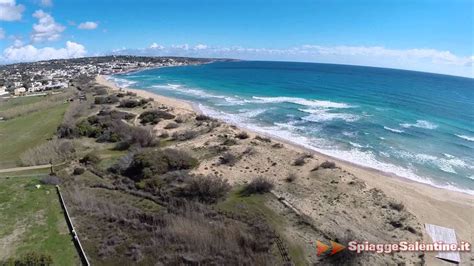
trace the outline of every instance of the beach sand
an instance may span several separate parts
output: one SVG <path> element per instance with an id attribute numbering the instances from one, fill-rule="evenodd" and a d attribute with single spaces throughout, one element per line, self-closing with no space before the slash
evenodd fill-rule
<path id="1" fill-rule="evenodd" d="M 314 220 L 316 225 L 329 231 L 358 225 L 357 231 L 359 236 L 371 239 L 404 240 L 405 233 L 397 229 L 382 227 L 382 221 L 396 218 L 395 212 L 385 212 L 383 205 L 381 210 L 373 207 L 378 205 L 376 194 L 379 190 L 389 197 L 405 206 L 405 210 L 414 215 L 416 222 L 407 214 L 397 218 L 416 227 L 424 242 L 433 242 L 422 227 L 427 223 L 455 229 L 458 241 L 472 242 L 474 238 L 474 196 L 438 188 L 381 172 L 365 168 L 300 147 L 291 143 L 273 138 L 269 143 L 255 140 L 256 133 L 226 124 L 218 133 L 203 135 L 185 144 L 195 150 L 201 147 L 211 147 L 217 144 L 217 135 L 231 135 L 243 131 L 249 132 L 250 138 L 241 141 L 241 145 L 231 147 L 231 152 L 242 153 L 248 147 L 255 149 L 256 155 L 243 156 L 234 166 L 220 166 L 215 160 L 201 163 L 196 173 L 221 175 L 235 184 L 248 182 L 249 175 L 262 175 L 273 179 L 276 183 L 275 192 L 293 205 L 300 211 Z M 146 98 L 152 98 L 160 104 L 171 107 L 176 115 L 185 117 L 195 114 L 196 110 L 191 103 L 158 95 L 144 90 L 122 88 L 122 90 L 134 92 L 139 96 Z M 427 252 L 425 256 L 426 265 L 450 265 L 435 258 L 436 252 Z M 327 160 L 335 162 L 338 169 L 321 169 L 316 171 L 312 168 Z M 97 83 L 119 90 L 118 86 L 99 75 L 96 79 Z M 306 158 L 304 165 L 296 167 L 293 163 L 296 158 L 311 152 L 312 158 Z M 474 262 L 472 253 L 461 253 L 462 264 L 469 265 Z M 284 180 L 291 173 L 299 178 L 290 184 Z M 159 132 L 164 130 L 163 125 L 158 124 L 155 129 Z M 371 225 L 372 221 L 376 225 L 379 221 L 381 226 Z M 354 208 L 347 204 L 360 207 Z M 274 143 L 281 143 L 282 147 Z M 184 130 L 180 128 L 174 131 Z"/>

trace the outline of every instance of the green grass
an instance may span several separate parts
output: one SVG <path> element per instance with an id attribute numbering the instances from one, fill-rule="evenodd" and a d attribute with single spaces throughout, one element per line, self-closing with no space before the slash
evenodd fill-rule
<path id="1" fill-rule="evenodd" d="M 32 96 L 28 97 L 21 97 L 13 98 L 6 100 L 0 102 L 0 112 L 3 111 L 19 106 L 24 105 L 35 103 L 45 99 L 45 96 Z"/>
<path id="2" fill-rule="evenodd" d="M 57 106 L 22 116 L 6 121 L 0 122 L 0 168 L 6 168 L 18 166 L 20 155 L 28 149 L 37 146 L 53 136 L 56 131 L 57 127 L 61 122 L 68 105 L 69 104 L 62 104 Z"/>
<path id="3" fill-rule="evenodd" d="M 5 243 L 7 248 L 0 251 L 0 261 L 15 257 L 19 257 L 28 252 L 34 251 L 51 255 L 55 265 L 75 265 L 79 264 L 79 259 L 67 227 L 63 213 L 59 203 L 59 199 L 54 186 L 42 185 L 39 190 L 34 186 L 39 183 L 39 177 L 12 177 L 10 178 L 0 178 L 0 213 L 0 243 Z"/>
<path id="4" fill-rule="evenodd" d="M 289 255 L 295 265 L 306 265 L 305 255 L 302 248 L 298 244 L 290 242 L 285 236 L 286 221 L 284 217 L 278 214 L 266 205 L 266 201 L 271 199 L 272 196 L 268 194 L 255 194 L 248 196 L 242 196 L 241 191 L 241 187 L 232 191 L 226 199 L 225 201 L 221 202 L 217 205 L 218 208 L 227 212 L 231 212 L 249 215 L 252 216 L 262 217 L 282 238 L 282 240 L 286 242 L 288 249 Z"/>

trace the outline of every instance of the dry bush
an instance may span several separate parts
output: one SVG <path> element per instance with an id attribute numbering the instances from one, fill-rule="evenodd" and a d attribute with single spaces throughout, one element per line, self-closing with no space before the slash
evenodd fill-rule
<path id="1" fill-rule="evenodd" d="M 78 187 L 74 187 L 66 192 L 65 196 L 73 216 L 77 217 L 77 224 L 85 238 L 90 240 L 91 249 L 96 250 L 101 254 L 101 258 L 105 258 L 122 261 L 126 264 L 134 264 L 144 257 L 153 257 L 153 263 L 165 265 L 262 265 L 276 263 L 276 258 L 272 250 L 274 243 L 275 235 L 273 231 L 263 220 L 256 217 L 240 220 L 229 218 L 213 210 L 209 206 L 181 199 L 175 204 L 171 203 L 158 212 L 149 212 L 135 207 L 123 201 L 104 200 L 93 195 L 89 190 Z M 128 242 L 132 244 L 121 245 Z"/>
<path id="2" fill-rule="evenodd" d="M 271 139 L 267 137 L 263 137 L 258 135 L 254 138 L 257 140 L 262 141 L 260 142 L 270 143 L 271 141 Z"/>
<path id="3" fill-rule="evenodd" d="M 401 202 L 397 202 L 393 200 L 394 201 L 390 201 L 389 204 L 390 208 L 394 209 L 395 210 L 400 211 L 404 210 L 405 207 L 403 203 Z"/>
<path id="4" fill-rule="evenodd" d="M 214 203 L 225 196 L 230 190 L 230 186 L 227 181 L 220 177 L 212 176 L 205 176 L 199 175 L 197 176 L 193 176 L 185 180 L 185 185 L 178 190 L 177 196 L 197 200 L 201 202 L 209 204 Z"/>
<path id="5" fill-rule="evenodd" d="M 305 164 L 306 163 L 305 159 L 308 158 L 312 158 L 312 155 L 308 154 L 304 154 L 302 155 L 296 159 L 295 160 L 293 163 L 293 165 L 297 166 L 301 166 Z"/>
<path id="6" fill-rule="evenodd" d="M 131 127 L 129 127 L 130 141 L 134 143 L 138 143 L 141 147 L 152 147 L 158 145 L 159 143 L 156 138 L 156 136 L 155 132 L 153 128 Z"/>
<path id="7" fill-rule="evenodd" d="M 103 96 L 98 96 L 94 98 L 94 104 L 98 104 L 96 105 L 103 104 L 115 104 L 119 102 L 119 98 L 116 95 L 112 94 L 113 95 Z"/>
<path id="8" fill-rule="evenodd" d="M 91 153 L 86 154 L 84 157 L 79 160 L 80 163 L 88 165 L 94 165 L 100 162 L 100 157 L 94 153 L 91 152 Z"/>
<path id="9" fill-rule="evenodd" d="M 249 134 L 247 132 L 243 131 L 241 132 L 239 132 L 236 136 L 236 138 L 241 139 L 245 139 L 249 138 Z"/>
<path id="10" fill-rule="evenodd" d="M 121 100 L 119 106 L 117 107 L 128 108 L 132 108 L 139 107 L 147 103 L 147 100 L 141 99 L 143 100 L 127 99 L 123 99 L 125 100 Z"/>
<path id="11" fill-rule="evenodd" d="M 237 162 L 238 158 L 233 154 L 229 152 L 225 152 L 227 153 L 221 154 L 223 155 L 219 157 L 219 162 L 220 164 L 229 165 L 233 165 Z"/>
<path id="12" fill-rule="evenodd" d="M 319 168 L 328 169 L 332 169 L 336 168 L 336 166 L 335 162 L 330 161 L 326 161 L 322 163 L 318 166 L 311 170 L 311 171 L 315 171 L 319 169 Z"/>
<path id="13" fill-rule="evenodd" d="M 241 192 L 242 195 L 261 194 L 269 192 L 273 189 L 274 185 L 273 182 L 263 177 L 256 177 L 249 183 L 245 186 Z"/>
<path id="14" fill-rule="evenodd" d="M 183 130 L 185 131 L 175 132 L 172 135 L 172 139 L 174 140 L 183 141 L 190 140 L 198 136 L 200 134 L 196 131 L 190 130 Z"/>
<path id="15" fill-rule="evenodd" d="M 256 148 L 251 147 L 247 147 L 243 152 L 242 154 L 244 155 L 248 155 L 250 156 L 255 154 L 258 152 L 254 149 Z"/>
<path id="16" fill-rule="evenodd" d="M 185 264 L 200 265 L 271 265 L 276 263 L 271 251 L 274 235 L 269 226 L 261 220 L 249 222 L 249 225 L 239 221 L 225 218 L 196 205 L 186 204 L 179 212 L 173 215 L 167 215 L 163 227 L 155 232 L 153 237 L 155 250 L 153 254 L 157 254 L 158 261 L 166 265 L 181 265 Z"/>
<path id="17" fill-rule="evenodd" d="M 200 114 L 195 117 L 196 121 L 210 121 L 215 119 L 212 119 L 212 118 L 208 116 L 203 114 Z"/>
<path id="18" fill-rule="evenodd" d="M 278 148 L 279 149 L 284 147 L 284 145 L 280 143 L 276 143 L 272 145 L 272 148 Z"/>
<path id="19" fill-rule="evenodd" d="M 237 141 L 234 139 L 226 138 L 222 143 L 222 145 L 227 146 L 232 146 L 237 144 Z"/>
<path id="20" fill-rule="evenodd" d="M 57 163 L 73 158 L 75 153 L 74 144 L 71 140 L 61 139 L 54 139 L 45 143 L 30 149 L 21 154 L 20 158 L 22 165 L 29 166 L 36 165 L 49 164 L 50 162 Z"/>
<path id="21" fill-rule="evenodd" d="M 85 171 L 85 169 L 81 167 L 76 167 L 75 169 L 74 167 L 73 174 L 74 175 L 82 175 Z"/>
<path id="22" fill-rule="evenodd" d="M 172 122 L 168 123 L 164 128 L 165 129 L 174 129 L 179 127 L 180 126 L 176 123 Z"/>
<path id="23" fill-rule="evenodd" d="M 297 178 L 297 175 L 293 173 L 290 173 L 285 179 L 286 182 L 290 183 L 294 182 Z"/>

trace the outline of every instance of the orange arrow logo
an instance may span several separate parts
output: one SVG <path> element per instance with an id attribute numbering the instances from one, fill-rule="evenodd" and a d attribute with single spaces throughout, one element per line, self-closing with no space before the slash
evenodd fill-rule
<path id="1" fill-rule="evenodd" d="M 316 241 L 317 252 L 317 256 L 320 256 L 326 253 L 327 253 L 328 250 L 332 250 L 331 251 L 329 255 L 333 255 L 345 249 L 345 246 L 333 241 L 330 241 L 331 245 L 331 247 L 325 244 L 320 241 Z"/>
<path id="2" fill-rule="evenodd" d="M 342 245 L 336 242 L 332 241 L 330 241 L 331 243 L 332 249 L 330 255 L 333 255 L 345 249 L 345 246 Z"/>
<path id="3" fill-rule="evenodd" d="M 317 250 L 317 256 L 321 256 L 323 254 L 328 250 L 329 250 L 329 246 L 319 241 L 316 242 Z"/>

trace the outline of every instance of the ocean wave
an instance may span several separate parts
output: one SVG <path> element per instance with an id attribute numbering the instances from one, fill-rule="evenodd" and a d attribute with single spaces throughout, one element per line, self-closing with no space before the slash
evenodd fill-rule
<path id="1" fill-rule="evenodd" d="M 411 169 L 385 162 L 378 160 L 374 154 L 370 151 L 362 151 L 358 149 L 343 150 L 336 147 L 325 139 L 311 137 L 307 137 L 297 133 L 295 129 L 291 124 L 275 123 L 275 126 L 261 126 L 250 123 L 249 119 L 238 115 L 230 114 L 199 104 L 198 106 L 204 114 L 253 131 L 258 133 L 263 134 L 291 142 L 306 148 L 352 163 L 409 179 L 418 182 L 430 185 L 436 187 L 474 195 L 474 190 L 462 189 L 449 183 L 441 184 L 435 182 L 431 179 L 419 176 Z M 462 159 L 458 161 L 449 161 L 454 165 L 463 165 Z"/>
<path id="2" fill-rule="evenodd" d="M 256 103 L 291 103 L 310 107 L 329 108 L 350 108 L 354 106 L 343 103 L 329 101 L 321 100 L 310 100 L 302 98 L 292 97 L 263 97 L 253 96 L 253 100 L 247 100 L 247 102 Z"/>
<path id="3" fill-rule="evenodd" d="M 238 114 L 247 118 L 253 118 L 259 115 L 264 113 L 270 109 L 240 109 L 239 111 L 240 113 Z"/>
<path id="4" fill-rule="evenodd" d="M 402 133 L 405 131 L 398 129 L 396 129 L 385 126 L 383 126 L 384 129 L 395 133 Z"/>
<path id="5" fill-rule="evenodd" d="M 106 79 L 112 82 L 118 86 L 119 87 L 128 88 L 133 85 L 137 83 L 136 81 L 132 81 L 125 79 L 109 76 L 107 76 Z"/>
<path id="6" fill-rule="evenodd" d="M 408 128 L 414 127 L 426 129 L 435 129 L 439 126 L 431 122 L 424 120 L 417 120 L 416 123 L 413 124 L 409 123 L 404 123 L 400 124 L 401 127 Z"/>
<path id="7" fill-rule="evenodd" d="M 456 157 L 451 155 L 447 156 L 444 154 L 442 154 L 448 158 L 442 158 L 435 156 L 427 154 L 414 154 L 404 151 L 400 151 L 396 153 L 401 157 L 410 161 L 415 162 L 421 164 L 428 164 L 434 166 L 440 170 L 448 173 L 457 174 L 456 168 L 474 169 L 473 167 L 468 165 L 466 162 Z"/>
<path id="8" fill-rule="evenodd" d="M 358 120 L 361 118 L 357 115 L 345 113 L 333 113 L 331 112 L 327 109 L 297 109 L 303 112 L 310 113 L 310 115 L 301 118 L 304 120 L 312 122 L 322 122 L 334 120 L 343 120 L 347 122 L 353 122 Z"/>
<path id="9" fill-rule="evenodd" d="M 455 134 L 456 136 L 462 139 L 472 142 L 474 142 L 474 136 L 461 135 Z"/>
<path id="10" fill-rule="evenodd" d="M 245 101 L 236 97 L 221 95 L 212 94 L 207 92 L 203 90 L 192 88 L 188 88 L 182 85 L 178 84 L 172 84 L 170 83 L 165 85 L 155 85 L 151 86 L 152 88 L 161 89 L 171 90 L 171 91 L 186 95 L 190 95 L 201 98 L 206 99 L 214 98 L 215 99 L 219 99 L 223 101 L 215 104 L 217 105 L 240 105 L 245 104 Z"/>

